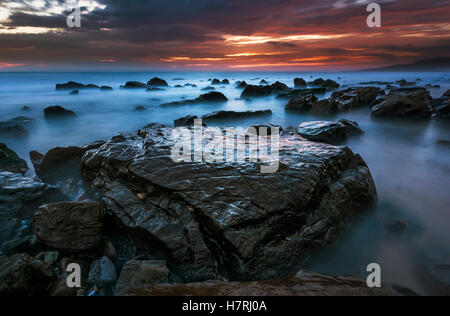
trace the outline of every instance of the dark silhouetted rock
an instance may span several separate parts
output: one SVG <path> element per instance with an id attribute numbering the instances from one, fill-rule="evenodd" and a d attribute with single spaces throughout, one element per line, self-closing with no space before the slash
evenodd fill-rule
<path id="1" fill-rule="evenodd" d="M 267 80 L 262 79 L 259 84 L 262 85 L 267 85 L 270 83 L 266 81 Z"/>
<path id="2" fill-rule="evenodd" d="M 121 88 L 130 89 L 144 89 L 149 87 L 144 83 L 135 81 L 130 81 L 126 83 L 125 86 L 121 86 Z"/>
<path id="3" fill-rule="evenodd" d="M 87 251 L 100 246 L 103 240 L 102 233 L 102 224 L 100 214 L 99 202 L 61 202 L 57 203 L 43 204 L 33 215 L 33 232 L 37 237 L 40 242 L 53 249 L 72 251 Z"/>
<path id="4" fill-rule="evenodd" d="M 272 111 L 270 110 L 260 110 L 258 111 L 248 111 L 244 112 L 228 111 L 219 111 L 209 114 L 203 116 L 202 118 L 204 121 L 221 120 L 238 119 L 255 117 L 272 115 Z"/>
<path id="5" fill-rule="evenodd" d="M 237 81 L 235 85 L 236 85 L 237 88 L 245 89 L 248 85 L 245 81 Z"/>
<path id="6" fill-rule="evenodd" d="M 67 118 L 75 117 L 76 116 L 75 112 L 66 109 L 60 106 L 51 106 L 44 109 L 44 115 L 46 119 L 50 119 Z"/>
<path id="7" fill-rule="evenodd" d="M 79 95 L 79 90 L 75 90 L 73 91 L 72 91 L 68 94 L 73 95 Z"/>
<path id="8" fill-rule="evenodd" d="M 340 84 L 333 80 L 329 79 L 325 80 L 321 78 L 315 80 L 312 82 L 307 83 L 311 86 L 313 86 L 325 88 L 328 90 L 334 90 L 338 88 L 339 88 Z"/>
<path id="9" fill-rule="evenodd" d="M 378 96 L 384 94 L 383 90 L 377 87 L 364 87 L 360 88 L 351 88 L 341 91 L 336 92 L 332 94 L 331 99 L 338 104 L 338 109 L 340 112 L 367 106 L 371 107 L 375 103 Z"/>
<path id="10" fill-rule="evenodd" d="M 165 261 L 154 260 L 144 261 L 138 261 L 132 260 L 127 262 L 124 266 L 119 279 L 116 285 L 114 293 L 117 296 L 121 296 L 125 293 L 150 285 L 163 284 L 169 284 L 169 272 Z"/>
<path id="11" fill-rule="evenodd" d="M 221 81 L 217 79 L 213 79 L 211 83 L 211 85 L 220 85 L 221 83 Z"/>
<path id="12" fill-rule="evenodd" d="M 447 97 L 441 97 L 443 98 L 436 99 L 432 99 L 432 105 L 436 114 L 441 118 L 448 119 L 450 118 L 450 108 L 449 101 L 450 99 Z"/>
<path id="13" fill-rule="evenodd" d="M 289 100 L 285 107 L 286 112 L 287 111 L 297 111 L 308 112 L 312 109 L 313 103 L 318 101 L 317 97 L 311 94 L 308 95 L 299 95 L 295 96 Z"/>
<path id="14" fill-rule="evenodd" d="M 327 90 L 324 88 L 312 88 L 308 89 L 297 89 L 285 92 L 278 94 L 277 98 L 281 99 L 285 98 L 288 99 L 299 96 L 306 96 L 310 94 L 312 94 L 316 96 L 326 94 Z"/>
<path id="15" fill-rule="evenodd" d="M 18 173 L 25 174 L 28 170 L 28 166 L 25 160 L 21 159 L 14 151 L 8 148 L 5 144 L 1 143 L 0 144 L 0 169 L 8 171 L 14 173 Z"/>
<path id="16" fill-rule="evenodd" d="M 420 91 L 404 94 L 390 94 L 386 100 L 376 105 L 372 109 L 372 116 L 377 117 L 393 117 L 410 118 L 427 119 L 431 117 L 433 110 L 431 104 L 432 98 L 428 92 Z"/>
<path id="17" fill-rule="evenodd" d="M 215 88 L 210 86 L 203 88 L 202 91 L 215 91 Z"/>
<path id="18" fill-rule="evenodd" d="M 350 296 L 418 296 L 416 293 L 408 289 L 392 284 L 383 284 L 383 288 L 369 288 L 366 281 L 352 276 L 340 276 L 334 277 L 315 273 L 307 271 L 301 271 L 296 274 L 284 279 L 280 279 L 251 282 L 235 282 L 211 281 L 199 283 L 160 285 L 155 285 L 149 284 L 137 289 L 132 289 L 123 294 L 127 296 L 185 296 L 202 297 L 210 296 L 241 297 L 254 296 L 258 297 L 275 296 L 303 296 L 307 297 L 316 296 L 339 296 L 343 297 Z"/>
<path id="19" fill-rule="evenodd" d="M 196 116 L 187 116 L 182 118 L 181 118 L 174 121 L 174 126 L 177 127 L 184 127 L 193 126 L 196 119 L 197 121 L 198 117 Z"/>
<path id="20" fill-rule="evenodd" d="M 108 86 L 101 86 L 100 89 L 102 91 L 111 91 L 114 89 L 112 87 Z"/>
<path id="21" fill-rule="evenodd" d="M 146 109 L 146 107 L 141 105 L 142 106 L 136 106 L 134 110 L 135 111 L 145 111 Z"/>
<path id="22" fill-rule="evenodd" d="M 18 254 L 11 257 L 6 257 L 0 258 L 0 296 L 43 296 L 47 294 L 49 287 L 56 278 L 52 267 L 45 263 L 26 254 Z"/>
<path id="23" fill-rule="evenodd" d="M 168 83 L 164 80 L 156 77 L 148 81 L 147 85 L 149 86 L 153 86 L 168 87 Z"/>
<path id="24" fill-rule="evenodd" d="M 297 88 L 303 88 L 307 86 L 307 84 L 305 80 L 301 78 L 295 78 L 294 81 L 294 86 Z"/>
<path id="25" fill-rule="evenodd" d="M 186 100 L 162 104 L 162 106 L 170 106 L 185 105 L 203 103 L 216 103 L 227 102 L 228 100 L 225 96 L 225 95 L 220 92 L 216 92 L 214 91 L 204 94 L 200 95 L 198 98 L 191 100 Z"/>
<path id="26" fill-rule="evenodd" d="M 332 242 L 329 231 L 338 232 L 349 225 L 353 218 L 375 202 L 377 198 L 376 189 L 369 170 L 363 159 L 348 148 L 304 141 L 294 136 L 286 135 L 280 136 L 280 169 L 275 174 L 263 174 L 259 163 L 216 162 L 176 163 L 171 158 L 174 141 L 171 128 L 154 125 L 139 134 L 133 133 L 115 136 L 99 149 L 87 152 L 82 159 L 82 170 L 85 190 L 91 195 L 102 199 L 102 212 L 112 217 L 124 231 L 141 237 L 139 244 L 151 253 L 159 251 L 173 274 L 182 282 L 203 281 L 225 277 L 230 280 L 253 280 L 287 276 L 297 271 L 300 264 L 311 251 Z M 208 139 L 204 139 L 205 146 L 211 146 Z M 240 143 L 247 140 L 239 138 Z"/>
<path id="27" fill-rule="evenodd" d="M 45 203 L 55 202 L 67 200 L 67 198 L 57 189 L 41 182 L 35 179 L 29 178 L 19 174 L 0 170 L 0 244 L 6 241 L 24 237 L 31 232 L 29 225 L 29 221 L 33 212 L 41 205 Z"/>
<path id="28" fill-rule="evenodd" d="M 221 84 L 225 85 L 229 85 L 230 83 L 228 79 L 223 79 L 225 80 L 222 80 Z"/>
<path id="29" fill-rule="evenodd" d="M 247 85 L 241 95 L 241 98 L 254 97 L 258 97 L 269 96 L 272 92 L 272 87 L 268 86 L 267 86 Z"/>
<path id="30" fill-rule="evenodd" d="M 409 87 L 414 86 L 417 84 L 414 82 L 409 82 L 404 79 L 400 80 L 395 82 L 401 86 L 399 87 Z"/>
<path id="31" fill-rule="evenodd" d="M 63 84 L 57 84 L 56 86 L 56 90 L 73 90 L 92 89 L 99 89 L 99 87 L 97 85 L 89 84 L 86 85 L 79 83 L 71 81 L 70 82 Z"/>

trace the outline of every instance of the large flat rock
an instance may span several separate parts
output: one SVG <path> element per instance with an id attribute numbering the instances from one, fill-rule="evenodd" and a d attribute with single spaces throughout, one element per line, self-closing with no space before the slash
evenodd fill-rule
<path id="1" fill-rule="evenodd" d="M 125 134 L 114 137 L 100 148 L 86 152 L 82 160 L 82 173 L 85 189 L 102 202 L 103 213 L 110 215 L 117 220 L 125 231 L 134 233 L 146 241 L 147 247 L 164 252 L 168 268 L 186 282 L 223 278 L 230 280 L 255 280 L 286 276 L 299 270 L 301 260 L 314 249 L 328 244 L 333 241 L 336 233 L 377 200 L 377 193 L 369 170 L 362 158 L 346 147 L 338 147 L 306 141 L 297 136 L 282 136 L 280 140 L 280 168 L 275 174 L 263 174 L 258 163 L 175 163 L 170 156 L 173 143 L 172 128 L 157 126 L 135 134 Z"/>

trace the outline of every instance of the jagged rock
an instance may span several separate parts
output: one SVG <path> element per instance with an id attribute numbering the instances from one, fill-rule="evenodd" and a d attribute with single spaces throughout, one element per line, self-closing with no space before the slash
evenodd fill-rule
<path id="1" fill-rule="evenodd" d="M 259 84 L 262 85 L 267 85 L 270 83 L 266 81 L 267 80 L 262 79 Z"/>
<path id="2" fill-rule="evenodd" d="M 63 84 L 56 84 L 56 90 L 72 90 L 91 89 L 99 89 L 98 85 L 90 84 L 85 85 L 83 84 L 71 81 L 70 82 Z"/>
<path id="3" fill-rule="evenodd" d="M 123 86 L 121 86 L 121 88 L 130 89 L 141 89 L 148 88 L 148 87 L 145 83 L 134 81 L 129 81 Z"/>
<path id="4" fill-rule="evenodd" d="M 305 80 L 301 78 L 295 78 L 294 81 L 294 86 L 297 88 L 303 88 L 307 86 L 307 84 Z"/>
<path id="5" fill-rule="evenodd" d="M 156 260 L 140 261 L 131 260 L 125 264 L 115 288 L 114 294 L 117 296 L 121 296 L 125 293 L 150 285 L 163 284 L 167 284 L 169 281 L 169 272 L 165 261 Z"/>
<path id="6" fill-rule="evenodd" d="M 48 183 L 53 184 L 73 178 L 76 182 L 81 179 L 80 172 L 80 162 L 82 157 L 86 151 L 97 148 L 104 144 L 103 140 L 80 147 L 73 146 L 69 147 L 57 147 L 52 149 L 43 155 L 35 151 L 30 152 L 30 159 L 34 167 L 37 176 L 45 182 Z"/>
<path id="7" fill-rule="evenodd" d="M 431 102 L 432 98 L 428 92 L 420 91 L 404 94 L 390 94 L 386 100 L 376 105 L 372 109 L 372 116 L 377 117 L 391 117 L 412 118 L 427 119 L 431 117 L 433 111 L 432 109 Z"/>
<path id="8" fill-rule="evenodd" d="M 46 295 L 51 284 L 55 279 L 54 271 L 49 265 L 37 259 L 33 258 L 27 254 L 19 254 L 14 256 L 0 258 L 0 296 L 19 296 Z"/>
<path id="9" fill-rule="evenodd" d="M 357 108 L 365 106 L 371 106 L 375 103 L 377 98 L 380 94 L 384 94 L 383 90 L 377 87 L 363 87 L 361 88 L 350 88 L 342 91 L 334 92 L 331 97 L 332 101 L 336 103 L 338 107 L 338 111 L 346 111 Z"/>
<path id="10" fill-rule="evenodd" d="M 52 202 L 62 201 L 68 199 L 59 190 L 37 180 L 18 174 L 0 170 L 0 228 L 0 243 L 17 238 L 25 237 L 31 229 L 29 229 L 29 221 L 33 212 L 42 204 Z"/>
<path id="11" fill-rule="evenodd" d="M 318 101 L 317 97 L 311 94 L 308 95 L 299 95 L 295 96 L 289 100 L 285 107 L 286 112 L 287 111 L 298 111 L 309 112 L 311 109 L 314 103 Z"/>
<path id="12" fill-rule="evenodd" d="M 297 129 L 297 133 L 303 137 L 309 140 L 317 142 L 322 142 L 332 144 L 338 144 L 346 140 L 349 136 L 354 135 L 359 135 L 363 132 L 359 128 L 357 123 L 346 120 L 342 120 L 337 122 L 329 121 L 324 121 L 308 122 L 300 124 Z"/>
<path id="13" fill-rule="evenodd" d="M 239 297 L 254 296 L 258 297 L 273 296 L 340 296 L 344 297 L 349 296 L 419 296 L 411 290 L 392 284 L 383 284 L 383 288 L 368 288 L 366 281 L 350 276 L 339 276 L 335 277 L 323 275 L 307 271 L 301 271 L 296 274 L 284 279 L 267 280 L 254 282 L 236 282 L 232 283 L 220 281 L 210 281 L 201 283 L 158 285 L 147 285 L 137 289 L 131 289 L 123 294 L 127 296 L 192 296 L 196 297 L 201 296 L 234 296 Z"/>
<path id="14" fill-rule="evenodd" d="M 191 100 L 186 100 L 162 104 L 162 106 L 170 106 L 185 105 L 203 103 L 216 103 L 227 102 L 228 100 L 225 95 L 219 92 L 213 92 L 215 91 L 200 95 L 198 98 Z"/>
<path id="15" fill-rule="evenodd" d="M 99 202 L 62 202 L 60 203 L 52 203 L 41 206 L 33 215 L 33 231 L 40 242 L 53 249 L 73 251 L 85 251 L 93 249 L 99 246 L 102 242 L 102 224 L 100 214 Z"/>
<path id="16" fill-rule="evenodd" d="M 150 86 L 157 86 L 168 87 L 168 83 L 164 80 L 156 77 L 148 81 L 147 85 Z"/>
<path id="17" fill-rule="evenodd" d="M 66 109 L 60 106 L 51 106 L 44 109 L 44 115 L 47 120 L 49 119 L 66 118 L 74 117 L 76 116 L 75 112 Z"/>
<path id="18" fill-rule="evenodd" d="M 115 284 L 117 280 L 117 273 L 115 267 L 113 263 L 109 258 L 104 256 L 100 259 L 93 262 L 90 269 L 88 278 L 87 283 L 95 286 L 100 289 L 100 295 L 108 295 L 112 290 L 112 288 Z"/>
<path id="19" fill-rule="evenodd" d="M 101 86 L 100 89 L 102 91 L 111 91 L 114 89 L 112 87 L 108 86 Z"/>
<path id="20" fill-rule="evenodd" d="M 236 85 L 237 88 L 241 88 L 244 89 L 249 85 L 244 81 L 237 81 L 235 85 Z"/>
<path id="21" fill-rule="evenodd" d="M 236 119 L 255 117 L 265 116 L 272 115 L 272 111 L 270 110 L 260 110 L 258 111 L 248 111 L 244 112 L 228 111 L 219 111 L 204 115 L 202 118 L 205 121 L 219 120 Z"/>
<path id="22" fill-rule="evenodd" d="M 177 279 L 184 282 L 209 280 L 224 277 L 230 280 L 252 280 L 286 276 L 296 271 L 302 260 L 314 249 L 332 242 L 332 238 L 326 238 L 329 231 L 338 232 L 349 224 L 351 220 L 377 200 L 376 189 L 368 167 L 359 155 L 354 154 L 349 148 L 309 142 L 294 136 L 284 135 L 280 138 L 280 168 L 275 174 L 263 174 L 259 163 L 248 162 L 244 163 L 174 162 L 171 157 L 174 141 L 171 128 L 154 125 L 138 135 L 134 133 L 115 136 L 99 149 L 86 152 L 82 160 L 82 171 L 85 190 L 91 195 L 102 199 L 102 212 L 113 218 L 122 231 L 136 236 L 141 244 L 153 253 L 158 252 Z"/>
<path id="23" fill-rule="evenodd" d="M 5 144 L 1 143 L 0 144 L 0 169 L 14 173 L 18 173 L 25 174 L 28 170 L 28 166 L 25 160 L 21 159 L 14 151 L 8 148 Z"/>

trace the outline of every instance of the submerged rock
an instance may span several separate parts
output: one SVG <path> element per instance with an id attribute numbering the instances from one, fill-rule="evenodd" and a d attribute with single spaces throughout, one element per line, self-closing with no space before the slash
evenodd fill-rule
<path id="1" fill-rule="evenodd" d="M 219 111 L 204 115 L 202 118 L 205 121 L 233 119 L 237 119 L 263 116 L 272 115 L 272 111 L 270 110 L 261 110 L 257 111 L 248 111 L 244 112 L 228 111 Z"/>
<path id="2" fill-rule="evenodd" d="M 184 282 L 210 280 L 224 277 L 230 280 L 252 280 L 286 276 L 296 271 L 301 262 L 311 251 L 332 241 L 327 235 L 330 230 L 337 232 L 348 225 L 350 221 L 377 200 L 376 189 L 368 167 L 359 155 L 354 154 L 349 148 L 309 142 L 290 135 L 280 137 L 280 170 L 273 174 L 262 174 L 260 163 L 204 163 L 174 162 L 171 157 L 173 145 L 172 128 L 154 125 L 139 134 L 123 134 L 114 137 L 99 149 L 86 152 L 82 160 L 83 185 L 88 193 L 102 200 L 102 212 L 110 216 L 122 231 L 134 235 L 141 245 L 153 253 L 159 253 L 177 279 Z"/>
<path id="3" fill-rule="evenodd" d="M 309 140 L 317 142 L 322 142 L 332 144 L 338 144 L 346 140 L 349 136 L 356 135 L 361 135 L 362 131 L 356 122 L 346 120 L 342 120 L 337 122 L 330 121 L 326 121 L 308 122 L 300 124 L 297 129 L 297 133 L 303 137 Z"/>
<path id="4" fill-rule="evenodd" d="M 352 276 L 339 276 L 335 277 L 323 275 L 307 271 L 301 271 L 296 274 L 284 279 L 265 280 L 254 282 L 236 282 L 232 283 L 220 281 L 211 281 L 200 283 L 162 285 L 147 285 L 137 289 L 131 289 L 123 294 L 127 296 L 216 296 L 239 297 L 254 296 L 258 297 L 273 296 L 380 296 L 417 296 L 417 294 L 410 290 L 393 284 L 383 284 L 383 288 L 369 288 L 366 281 Z"/>
<path id="5" fill-rule="evenodd" d="M 68 94 L 71 95 L 79 95 L 79 90 L 75 90 L 73 91 L 72 91 Z"/>
<path id="6" fill-rule="evenodd" d="M 164 80 L 156 77 L 148 81 L 147 85 L 150 86 L 157 86 L 168 87 L 168 83 Z"/>
<path id="7" fill-rule="evenodd" d="M 130 89 L 141 89 L 148 88 L 148 87 L 145 83 L 134 81 L 129 81 L 123 86 L 121 86 L 121 88 Z"/>
<path id="8" fill-rule="evenodd" d="M 53 270 L 51 266 L 35 258 L 33 258 L 27 254 L 20 254 L 10 257 L 0 257 L 0 296 L 31 296 L 36 295 L 43 296 L 47 294 L 49 287 L 56 278 Z"/>
<path id="9" fill-rule="evenodd" d="M 44 109 L 44 115 L 47 120 L 52 119 L 64 118 L 68 118 L 75 117 L 76 116 L 75 112 L 66 109 L 60 106 L 51 106 Z"/>
<path id="10" fill-rule="evenodd" d="M 124 266 L 119 279 L 116 285 L 114 293 L 116 296 L 120 296 L 133 290 L 139 289 L 146 286 L 160 284 L 165 284 L 169 283 L 169 272 L 165 261 L 156 260 L 142 261 L 130 260 Z"/>
<path id="11" fill-rule="evenodd" d="M 42 204 L 52 202 L 63 201 L 67 199 L 59 190 L 37 180 L 18 174 L 0 170 L 0 228 L 0 243 L 25 236 L 30 232 L 29 221 L 33 212 Z"/>
<path id="12" fill-rule="evenodd" d="M 40 242 L 53 249 L 72 251 L 85 251 L 93 249 L 99 246 L 103 242 L 102 231 L 102 224 L 100 214 L 99 202 L 62 202 L 60 203 L 52 203 L 41 206 L 33 215 L 33 231 Z"/>
<path id="13" fill-rule="evenodd" d="M 114 89 L 112 87 L 108 86 L 101 86 L 100 89 L 102 91 L 111 91 Z"/>
<path id="14" fill-rule="evenodd" d="M 386 100 L 376 105 L 372 109 L 372 116 L 377 117 L 393 117 L 410 118 L 427 119 L 431 117 L 433 110 L 431 104 L 432 98 L 428 92 L 420 91 L 404 94 L 392 94 L 388 96 Z"/>
<path id="15" fill-rule="evenodd" d="M 215 91 L 215 88 L 210 86 L 203 88 L 202 91 Z"/>
<path id="16" fill-rule="evenodd" d="M 164 106 L 170 106 L 185 105 L 203 103 L 216 103 L 227 102 L 228 98 L 223 94 L 219 92 L 213 92 L 215 91 L 200 95 L 198 98 L 191 100 L 187 100 L 174 102 L 163 104 L 161 105 Z"/>
<path id="17" fill-rule="evenodd" d="M 63 84 L 56 84 L 56 90 L 72 90 L 91 89 L 99 89 L 98 85 L 90 84 L 85 85 L 83 84 L 71 81 L 70 82 Z"/>
<path id="18" fill-rule="evenodd" d="M 0 144 L 0 169 L 14 173 L 18 173 L 25 174 L 28 170 L 28 166 L 25 160 L 21 159 L 14 151 L 8 148 L 5 144 L 1 143 Z"/>

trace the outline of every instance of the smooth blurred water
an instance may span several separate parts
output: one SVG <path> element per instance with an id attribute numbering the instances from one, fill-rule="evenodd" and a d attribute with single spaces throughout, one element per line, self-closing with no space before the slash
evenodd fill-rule
<path id="1" fill-rule="evenodd" d="M 82 145 L 96 140 L 107 139 L 121 131 L 134 131 L 152 122 L 171 125 L 175 119 L 188 115 L 202 115 L 220 110 L 232 110 L 239 111 L 272 109 L 272 117 L 222 122 L 226 125 L 247 127 L 255 123 L 276 123 L 284 127 L 296 126 L 305 121 L 324 119 L 322 118 L 284 112 L 285 100 L 277 99 L 273 96 L 249 101 L 240 100 L 241 89 L 235 89 L 234 81 L 243 80 L 250 84 L 258 84 L 263 78 L 270 83 L 280 81 L 292 87 L 294 78 L 301 77 L 308 81 L 322 77 L 336 80 L 343 85 L 341 89 L 367 81 L 421 80 L 417 85 L 440 84 L 441 88 L 429 90 L 433 97 L 439 97 L 450 88 L 450 73 L 380 73 L 358 72 L 314 74 L 308 73 L 173 73 L 0 73 L 0 122 L 19 116 L 26 116 L 34 119 L 34 124 L 25 127 L 30 131 L 30 137 L 23 139 L 0 139 L 28 161 L 28 151 L 35 150 L 43 152 L 57 146 Z M 382 265 L 383 282 L 395 282 L 426 294 L 434 293 L 433 286 L 423 281 L 421 266 L 433 260 L 442 263 L 450 264 L 450 178 L 449 147 L 436 145 L 438 140 L 450 140 L 450 123 L 434 119 L 423 123 L 392 120 L 375 121 L 371 119 L 370 109 L 366 108 L 342 114 L 332 119 L 346 118 L 358 122 L 366 133 L 361 139 L 350 139 L 347 145 L 362 156 L 368 164 L 377 185 L 380 201 L 377 211 L 365 216 L 332 246 L 311 256 L 301 268 L 306 268 L 319 272 L 333 274 L 352 274 L 365 278 L 367 264 L 374 262 Z M 225 94 L 230 101 L 223 104 L 203 104 L 172 107 L 160 107 L 161 103 L 194 98 L 203 93 L 201 89 L 209 85 L 208 79 L 230 79 L 231 86 L 216 86 L 216 90 Z M 131 80 L 145 82 L 156 76 L 165 79 L 171 87 L 165 91 L 123 90 L 118 87 Z M 81 90 L 79 95 L 69 95 L 69 91 L 55 91 L 55 84 L 73 81 L 112 86 L 114 91 Z M 77 118 L 60 122 L 47 122 L 43 116 L 43 109 L 51 105 L 60 105 L 77 113 Z M 408 224 L 404 235 L 389 235 L 384 225 L 393 219 L 400 219 Z M 187 87 L 173 88 L 188 83 L 196 84 L 198 88 Z M 146 111 L 133 111 L 137 105 L 145 105 Z M 21 111 L 24 105 L 31 107 L 31 111 Z"/>

